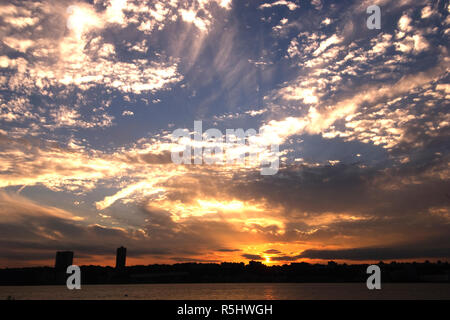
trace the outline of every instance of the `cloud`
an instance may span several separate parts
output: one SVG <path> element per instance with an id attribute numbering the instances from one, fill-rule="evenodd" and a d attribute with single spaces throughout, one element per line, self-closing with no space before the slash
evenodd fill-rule
<path id="1" fill-rule="evenodd" d="M 320 10 L 324 7 L 323 6 L 322 0 L 311 0 L 311 4 L 315 7 L 316 10 Z"/>
<path id="2" fill-rule="evenodd" d="M 246 259 L 250 260 L 254 260 L 258 261 L 265 260 L 264 258 L 259 255 L 249 254 L 242 254 L 242 258 L 243 257 Z"/>
<path id="3" fill-rule="evenodd" d="M 431 6 L 429 5 L 425 7 L 424 7 L 421 12 L 421 17 L 422 19 L 426 19 L 430 17 L 434 14 L 434 11 L 433 11 Z"/>
<path id="4" fill-rule="evenodd" d="M 28 217 L 40 217 L 44 216 L 59 219 L 65 219 L 75 221 L 80 221 L 84 219 L 82 217 L 76 216 L 69 212 L 55 207 L 45 206 L 40 205 L 26 198 L 19 195 L 4 192 L 0 192 L 0 201 L 1 205 L 0 214 L 0 219 L 2 223 L 22 219 Z"/>
<path id="5" fill-rule="evenodd" d="M 293 262 L 298 260 L 302 257 L 298 256 L 277 256 L 273 257 L 270 257 L 271 261 L 284 262 Z"/>
<path id="6" fill-rule="evenodd" d="M 338 120 L 347 118 L 351 115 L 355 114 L 363 103 L 375 104 L 383 99 L 392 99 L 407 93 L 417 88 L 437 80 L 441 77 L 448 63 L 445 60 L 440 62 L 437 66 L 425 71 L 416 74 L 406 75 L 393 85 L 381 85 L 367 86 L 359 89 L 359 92 L 348 98 L 338 101 L 333 105 L 329 105 L 318 110 L 316 106 L 310 107 L 306 115 L 302 117 L 290 117 L 280 120 L 273 120 L 262 126 L 263 131 L 267 133 L 266 140 L 280 142 L 285 141 L 288 137 L 306 132 L 313 134 L 323 133 L 328 130 Z M 287 87 L 279 90 L 281 97 L 286 92 L 297 90 L 303 92 L 297 88 Z M 310 100 L 309 95 L 301 95 L 308 103 L 315 101 L 316 98 Z M 337 135 L 326 134 L 325 137 L 333 137 Z M 292 95 L 284 98 L 292 99 Z M 386 147 L 392 147 L 388 143 Z M 312 90 L 308 90 L 309 94 Z"/>
<path id="7" fill-rule="evenodd" d="M 242 250 L 240 249 L 218 249 L 215 251 L 222 252 L 238 252 Z"/>
<path id="8" fill-rule="evenodd" d="M 132 111 L 126 110 L 122 112 L 122 116 L 133 116 L 134 114 Z"/>
<path id="9" fill-rule="evenodd" d="M 374 261 L 379 260 L 411 259 L 428 258 L 446 258 L 450 257 L 450 248 L 422 248 L 400 247 L 396 247 L 392 248 L 361 248 L 337 250 L 305 250 L 298 258 L 306 258 L 328 260 L 352 260 L 357 261 L 370 260 Z"/>
<path id="10" fill-rule="evenodd" d="M 279 0 L 271 3 L 265 3 L 259 6 L 259 9 L 272 8 L 272 7 L 281 6 L 286 6 L 289 10 L 293 11 L 299 8 L 300 8 L 300 6 L 292 1 Z"/>
<path id="11" fill-rule="evenodd" d="M 333 35 L 325 40 L 325 41 L 320 42 L 320 44 L 319 46 L 313 53 L 314 56 L 317 56 L 321 54 L 327 49 L 331 46 L 337 44 L 341 43 L 343 39 L 338 36 L 335 34 Z"/>
<path id="12" fill-rule="evenodd" d="M 269 254 L 278 254 L 282 253 L 278 250 L 273 249 L 269 249 L 269 250 L 264 251 L 264 253 Z"/>
<path id="13" fill-rule="evenodd" d="M 0 256 L 0 261 L 4 264 L 7 260 L 10 265 L 21 264 L 25 256 L 29 263 L 40 263 L 53 260 L 55 250 L 75 250 L 75 260 L 81 263 L 99 263 L 104 264 L 113 259 L 115 246 L 119 243 L 129 248 L 131 258 L 147 258 L 151 255 L 158 259 L 171 259 L 175 261 L 181 261 L 169 255 L 193 254 L 197 256 L 188 259 L 192 261 L 218 261 L 217 256 L 211 255 L 210 260 L 207 256 L 208 251 L 214 251 L 223 244 L 212 234 L 239 239 L 239 232 L 227 224 L 192 221 L 187 221 L 183 224 L 175 224 L 165 213 L 143 212 L 148 221 L 138 228 L 109 226 L 98 224 L 91 224 L 66 211 L 56 208 L 35 203 L 21 196 L 1 193 L 0 198 L 1 207 L 0 216 L 0 242 L 5 249 Z M 218 251 L 224 253 L 239 252 L 238 248 Z M 194 253 L 191 249 L 194 244 L 197 248 Z M 202 254 L 206 257 L 201 259 L 197 258 Z"/>
<path id="14" fill-rule="evenodd" d="M 86 121 L 82 120 L 79 111 L 75 109 L 70 109 L 66 106 L 60 106 L 59 109 L 55 110 L 51 113 L 55 121 L 55 127 L 77 127 L 84 128 L 103 127 L 107 127 L 112 125 L 113 117 L 106 114 L 91 118 L 90 121 Z"/>
<path id="15" fill-rule="evenodd" d="M 76 86 L 85 90 L 96 85 L 101 85 L 127 92 L 133 92 L 137 93 L 165 89 L 172 84 L 181 80 L 182 76 L 178 73 L 176 61 L 149 61 L 145 59 L 135 59 L 131 61 L 121 61 L 113 44 L 106 42 L 101 33 L 113 24 L 124 24 L 123 10 L 125 10 L 125 1 L 113 1 L 104 13 L 96 11 L 93 5 L 79 4 L 65 8 L 63 4 L 59 4 L 50 11 L 57 16 L 50 20 L 45 18 L 49 11 L 49 3 L 41 4 L 47 10 L 36 13 L 44 16 L 38 21 L 51 30 L 59 30 L 56 34 L 49 33 L 43 36 L 37 27 L 31 32 L 24 33 L 7 24 L 4 28 L 10 28 L 9 37 L 2 40 L 6 45 L 13 49 L 26 54 L 25 59 L 9 62 L 8 66 L 15 70 L 9 81 L 9 88 L 15 90 L 22 87 L 37 87 L 42 90 L 47 89 L 51 86 Z M 61 22 L 67 20 L 68 32 L 64 34 L 64 29 L 61 29 Z M 36 37 L 39 33 L 39 42 L 33 41 Z"/>

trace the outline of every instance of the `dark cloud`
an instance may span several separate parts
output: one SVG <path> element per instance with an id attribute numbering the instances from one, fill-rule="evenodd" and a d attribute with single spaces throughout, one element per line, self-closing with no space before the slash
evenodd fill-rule
<path id="1" fill-rule="evenodd" d="M 228 249 L 224 248 L 226 249 L 217 249 L 214 251 L 223 252 L 238 252 L 243 250 L 239 249 Z"/>
<path id="2" fill-rule="evenodd" d="M 384 260 L 407 259 L 434 258 L 450 258 L 450 247 L 444 248 L 416 248 L 407 246 L 409 247 L 376 248 L 360 248 L 337 250 L 306 250 L 297 257 L 300 258 L 321 259 L 326 260 Z"/>
<path id="3" fill-rule="evenodd" d="M 186 263 L 190 262 L 205 263 L 217 263 L 222 261 L 211 259 L 205 259 L 199 258 L 177 257 L 170 257 L 170 259 L 177 262 Z"/>
<path id="4" fill-rule="evenodd" d="M 128 158 L 131 163 L 135 163 L 135 162 L 139 161 L 150 164 L 172 164 L 171 154 L 169 151 L 165 151 L 161 153 L 150 153 L 142 154 L 137 157 L 135 157 L 129 156 Z"/>
<path id="5" fill-rule="evenodd" d="M 264 253 L 269 254 L 280 254 L 282 253 L 278 250 L 273 249 L 269 249 L 269 250 L 264 251 Z"/>
<path id="6" fill-rule="evenodd" d="M 272 262 L 273 261 L 286 262 L 290 262 L 297 261 L 297 260 L 302 257 L 298 256 L 279 256 L 271 257 Z"/>
<path id="7" fill-rule="evenodd" d="M 264 258 L 259 255 L 251 254 L 242 254 L 241 256 L 245 258 L 246 259 L 250 260 L 254 260 L 258 261 L 265 260 Z"/>

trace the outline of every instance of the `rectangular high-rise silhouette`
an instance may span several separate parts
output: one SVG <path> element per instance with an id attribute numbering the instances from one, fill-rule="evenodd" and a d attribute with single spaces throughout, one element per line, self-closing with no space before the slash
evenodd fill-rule
<path id="1" fill-rule="evenodd" d="M 55 265 L 55 269 L 59 271 L 63 271 L 67 270 L 67 267 L 73 264 L 73 259 L 74 253 L 71 251 L 57 251 L 56 254 Z"/>
<path id="2" fill-rule="evenodd" d="M 116 269 L 121 269 L 125 268 L 126 260 L 126 248 L 124 247 L 119 247 L 121 248 L 117 248 L 116 259 Z"/>

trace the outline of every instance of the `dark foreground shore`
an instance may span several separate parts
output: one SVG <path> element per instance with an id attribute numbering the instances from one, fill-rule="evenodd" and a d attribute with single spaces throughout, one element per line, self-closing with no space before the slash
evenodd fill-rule
<path id="1" fill-rule="evenodd" d="M 157 283 L 350 283 L 365 283 L 367 279 L 367 264 L 354 265 L 340 264 L 330 261 L 327 265 L 302 263 L 293 263 L 280 266 L 267 266 L 258 262 L 251 261 L 249 264 L 237 263 L 206 264 L 188 263 L 169 265 L 132 266 L 119 270 L 110 267 L 92 266 L 81 266 L 81 282 L 86 285 L 91 284 L 134 284 Z M 385 263 L 379 262 L 383 283 L 390 283 L 401 282 L 405 283 L 432 282 L 449 283 L 450 275 L 450 266 L 448 262 L 442 263 Z M 0 269 L 0 285 L 4 286 L 25 285 L 51 285 L 64 284 L 68 275 L 63 270 L 58 271 L 50 267 L 36 267 L 32 268 L 22 268 Z"/>

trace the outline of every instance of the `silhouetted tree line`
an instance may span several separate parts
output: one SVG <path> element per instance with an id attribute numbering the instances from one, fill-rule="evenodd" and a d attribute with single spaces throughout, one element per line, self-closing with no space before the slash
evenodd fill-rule
<path id="1" fill-rule="evenodd" d="M 134 266 L 126 267 L 122 270 L 118 270 L 111 267 L 91 266 L 81 266 L 82 284 L 106 284 L 151 283 L 177 283 L 262 282 L 365 282 L 368 276 L 366 272 L 367 264 L 354 265 L 340 264 L 331 261 L 326 265 L 321 264 L 293 263 L 280 266 L 267 266 L 259 262 L 251 261 L 247 264 L 241 263 L 222 263 L 218 264 L 208 263 L 183 263 L 171 265 L 160 265 Z M 382 282 L 449 282 L 450 272 L 450 266 L 448 262 L 400 263 L 395 262 L 389 263 L 378 263 L 382 271 Z M 0 269 L 0 285 L 43 285 L 64 284 L 68 275 L 51 267 L 34 267 L 30 268 L 12 268 Z"/>

